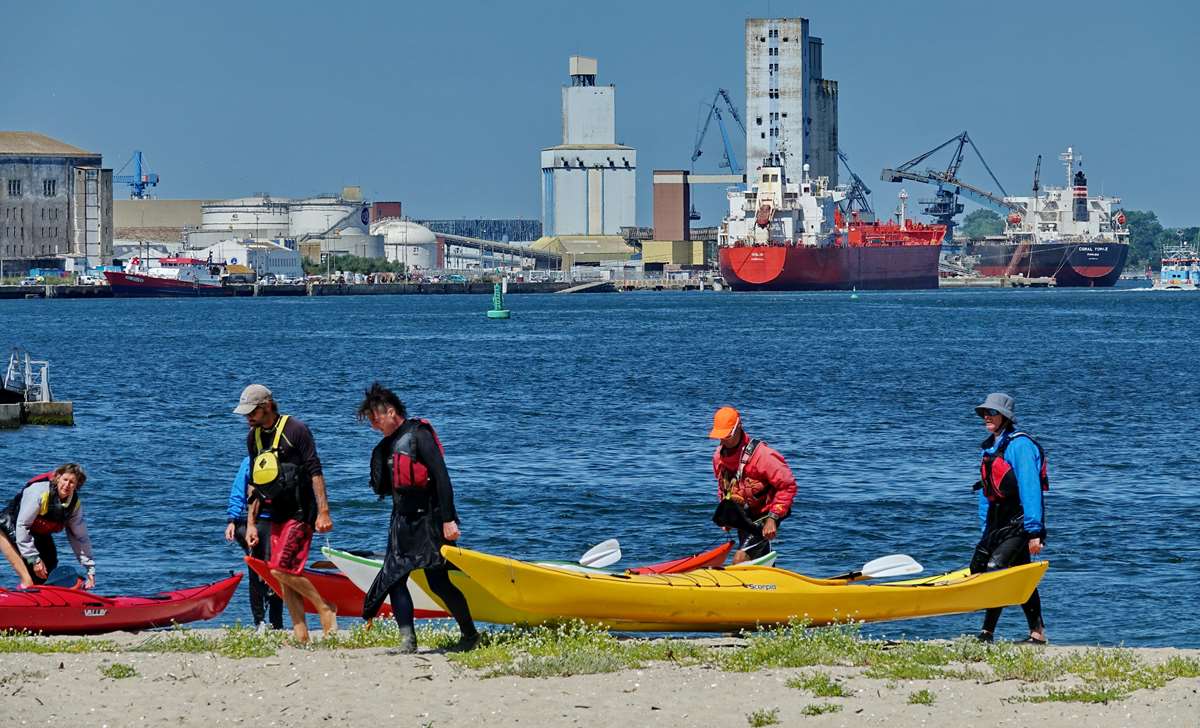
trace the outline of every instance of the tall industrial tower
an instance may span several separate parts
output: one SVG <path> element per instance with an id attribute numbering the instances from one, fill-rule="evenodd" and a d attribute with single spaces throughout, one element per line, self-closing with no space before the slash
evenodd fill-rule
<path id="1" fill-rule="evenodd" d="M 837 82 L 824 79 L 822 73 L 822 40 L 809 34 L 809 21 L 804 18 L 748 18 L 745 27 L 747 118 L 746 168 L 751 175 L 764 161 L 783 165 L 788 179 L 800 181 L 802 164 L 810 164 L 810 175 L 827 177 L 831 184 L 837 184 L 838 162 Z"/>
<path id="2" fill-rule="evenodd" d="M 615 86 L 596 86 L 597 59 L 571 55 L 569 62 L 570 86 L 562 87 L 562 144 L 541 151 L 543 236 L 620 235 L 622 226 L 636 225 L 636 149 L 615 142 Z"/>

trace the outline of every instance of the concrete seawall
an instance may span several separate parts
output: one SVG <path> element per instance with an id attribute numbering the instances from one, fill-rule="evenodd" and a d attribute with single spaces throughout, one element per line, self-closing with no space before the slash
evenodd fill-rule
<path id="1" fill-rule="evenodd" d="M 72 401 L 55 401 L 53 402 L 30 402 L 11 404 L 0 404 L 0 429 L 15 429 L 25 424 L 38 425 L 74 426 L 73 405 Z"/>
<path id="2" fill-rule="evenodd" d="M 460 294 L 492 295 L 494 284 L 490 282 L 440 283 L 341 284 L 326 283 L 275 285 L 233 284 L 226 287 L 226 295 L 244 297 L 379 295 L 427 295 Z M 82 286 L 68 285 L 40 286 L 0 286 L 0 299 L 47 298 L 113 298 L 112 290 L 107 286 Z M 553 293 L 570 287 L 575 284 L 565 282 L 523 283 L 509 282 L 507 294 L 542 293 Z M 593 288 L 589 292 L 615 292 L 615 285 L 610 284 Z"/>

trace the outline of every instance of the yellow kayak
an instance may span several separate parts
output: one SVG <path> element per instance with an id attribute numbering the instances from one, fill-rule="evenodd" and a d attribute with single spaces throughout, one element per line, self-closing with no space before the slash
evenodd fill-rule
<path id="1" fill-rule="evenodd" d="M 942 575 L 887 583 L 856 583 L 843 579 L 818 579 L 775 568 L 763 566 L 701 569 L 683 574 L 645 575 L 581 573 L 546 567 L 451 546 L 442 546 L 442 554 L 470 579 L 452 579 L 463 591 L 475 619 L 502 624 L 529 624 L 576 619 L 622 631 L 730 631 L 804 620 L 816 625 L 850 621 L 881 621 L 968 612 L 1026 602 L 1049 565 L 1045 561 L 972 576 L 964 570 Z"/>

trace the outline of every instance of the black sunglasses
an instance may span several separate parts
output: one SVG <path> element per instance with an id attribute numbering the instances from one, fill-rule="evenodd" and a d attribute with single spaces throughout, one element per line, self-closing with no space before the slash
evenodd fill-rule
<path id="1" fill-rule="evenodd" d="M 979 412 L 981 417 L 988 416 L 997 416 L 1001 414 L 1000 412 L 994 409 L 983 409 Z"/>

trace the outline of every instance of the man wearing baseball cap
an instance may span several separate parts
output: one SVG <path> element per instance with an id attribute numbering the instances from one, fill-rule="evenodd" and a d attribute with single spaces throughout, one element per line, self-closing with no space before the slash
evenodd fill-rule
<path id="1" fill-rule="evenodd" d="M 739 532 L 739 543 L 733 562 L 738 563 L 765 555 L 771 550 L 771 542 L 777 535 L 779 523 L 790 514 L 797 487 L 794 475 L 781 454 L 760 440 L 749 437 L 744 431 L 739 411 L 726 405 L 715 412 L 709 438 L 721 441 L 713 455 L 713 469 L 718 485 L 719 505 L 713 521 L 727 529 L 734 528 Z"/>
<path id="2" fill-rule="evenodd" d="M 303 574 L 314 531 L 323 533 L 331 530 L 332 526 L 322 469 L 312 434 L 304 423 L 287 415 L 281 415 L 269 389 L 261 384 L 251 384 L 243 390 L 234 413 L 245 417 L 250 430 L 245 443 L 251 460 L 247 512 L 246 543 L 253 550 L 258 540 L 256 521 L 261 508 L 268 507 L 272 515 L 269 564 L 272 576 L 280 583 L 283 598 L 293 622 L 293 634 L 300 643 L 309 639 L 304 608 L 304 599 L 315 605 L 325 636 L 337 630 L 336 613 Z"/>

